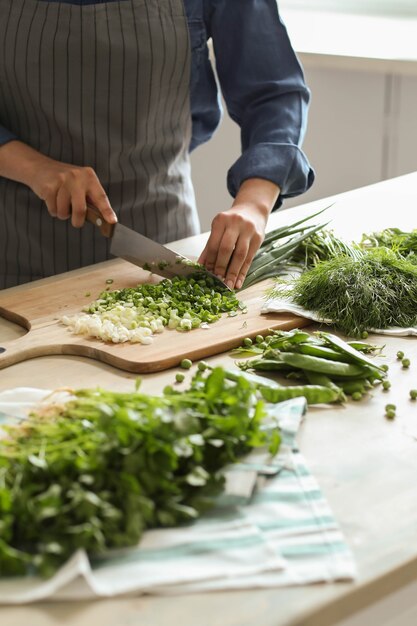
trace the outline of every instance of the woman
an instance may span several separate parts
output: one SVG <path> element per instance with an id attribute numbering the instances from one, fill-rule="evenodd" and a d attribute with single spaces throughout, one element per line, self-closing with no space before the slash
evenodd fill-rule
<path id="1" fill-rule="evenodd" d="M 299 146 L 304 134 L 309 93 L 274 0 L 36 0 L 0 0 L 0 289 L 109 259 L 108 243 L 84 220 L 87 200 L 95 204 L 108 222 L 120 222 L 162 243 L 198 233 L 199 227 L 190 175 L 189 151 L 210 138 L 220 120 L 217 87 L 208 58 L 207 39 L 212 37 L 220 83 L 230 115 L 242 128 L 242 155 L 227 174 L 229 192 L 235 197 L 233 206 L 217 215 L 200 261 L 233 287 L 240 288 L 255 253 L 262 242 L 269 213 L 284 198 L 304 192 L 311 184 L 314 176 Z"/>

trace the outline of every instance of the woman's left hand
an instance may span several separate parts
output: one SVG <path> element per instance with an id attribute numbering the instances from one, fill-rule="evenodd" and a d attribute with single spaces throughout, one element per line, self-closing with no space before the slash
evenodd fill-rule
<path id="1" fill-rule="evenodd" d="M 228 210 L 217 214 L 213 221 L 210 235 L 206 245 L 198 261 L 225 282 L 232 289 L 240 289 L 255 255 L 264 239 L 266 226 L 270 212 L 279 194 L 279 188 L 271 182 L 261 179 L 248 179 L 242 185 L 232 207 Z"/>

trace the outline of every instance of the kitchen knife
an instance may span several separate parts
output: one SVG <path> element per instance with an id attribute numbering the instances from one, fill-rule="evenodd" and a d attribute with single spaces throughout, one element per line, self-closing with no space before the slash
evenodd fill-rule
<path id="1" fill-rule="evenodd" d="M 215 275 L 203 267 L 198 266 L 188 258 L 175 252 L 135 231 L 119 223 L 111 224 L 105 221 L 98 209 L 91 205 L 87 205 L 86 220 L 99 228 L 102 235 L 110 239 L 110 253 L 151 272 L 166 278 L 172 278 L 176 276 L 189 276 L 197 271 L 202 272 L 211 277 L 219 287 L 230 290 L 228 286 Z"/>

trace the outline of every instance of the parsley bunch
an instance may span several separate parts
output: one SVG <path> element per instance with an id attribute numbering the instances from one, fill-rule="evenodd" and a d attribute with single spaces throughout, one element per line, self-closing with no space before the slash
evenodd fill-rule
<path id="1" fill-rule="evenodd" d="M 212 505 L 224 484 L 222 469 L 254 447 L 269 445 L 271 453 L 276 453 L 280 443 L 279 431 L 264 428 L 262 421 L 266 414 L 263 401 L 257 395 L 256 385 L 238 374 L 230 381 L 222 367 L 209 372 L 197 372 L 186 392 L 178 392 L 168 386 L 161 397 L 150 396 L 140 392 L 120 393 L 100 389 L 75 391 L 73 399 L 60 406 L 52 404 L 32 414 L 28 420 L 6 429 L 6 437 L 0 440 L 0 576 L 21 575 L 30 572 L 49 576 L 79 548 L 84 548 L 90 556 L 103 554 L 109 549 L 136 545 L 146 528 L 170 526 L 193 520 Z"/>

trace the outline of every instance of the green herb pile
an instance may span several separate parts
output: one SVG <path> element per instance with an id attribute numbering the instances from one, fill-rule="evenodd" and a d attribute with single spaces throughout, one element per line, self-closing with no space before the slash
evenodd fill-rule
<path id="1" fill-rule="evenodd" d="M 289 297 L 297 304 L 307 310 L 314 311 L 324 320 L 332 320 L 337 327 L 347 335 L 357 336 L 366 331 L 374 329 L 384 329 L 391 326 L 409 327 L 417 325 L 417 266 L 386 248 L 377 248 L 364 253 L 358 259 L 341 255 L 319 264 L 291 282 L 278 282 L 268 295 L 275 297 Z"/>
<path id="2" fill-rule="evenodd" d="M 31 572 L 49 576 L 80 547 L 92 555 L 103 554 L 109 549 L 136 545 L 146 527 L 170 526 L 193 520 L 213 504 L 214 497 L 223 489 L 224 479 L 221 470 L 254 447 L 268 445 L 272 455 L 276 453 L 280 444 L 279 430 L 263 425 L 266 410 L 255 385 L 236 373 L 231 381 L 221 367 L 209 373 L 197 372 L 188 390 L 181 392 L 166 388 L 161 398 L 138 393 L 117 393 L 100 389 L 75 391 L 73 399 L 62 406 L 49 405 L 48 410 L 40 410 L 19 425 L 5 429 L 7 438 L 0 439 L 0 575 L 7 576 Z"/>
<path id="3" fill-rule="evenodd" d="M 309 404 L 340 402 L 346 399 L 344 394 L 352 396 L 353 400 L 360 400 L 367 391 L 386 377 L 385 369 L 376 365 L 366 354 L 376 352 L 378 348 L 362 341 L 348 343 L 329 333 L 320 332 L 312 334 L 296 329 L 291 331 L 273 331 L 265 337 L 258 336 L 254 344 L 250 338 L 245 339 L 242 348 L 235 350 L 234 354 L 253 358 L 238 364 L 243 370 L 253 370 L 265 373 L 278 373 L 296 384 L 290 386 L 262 390 L 265 399 L 276 402 L 296 396 L 304 396 Z"/>

